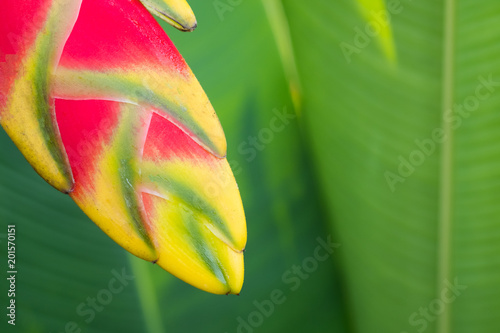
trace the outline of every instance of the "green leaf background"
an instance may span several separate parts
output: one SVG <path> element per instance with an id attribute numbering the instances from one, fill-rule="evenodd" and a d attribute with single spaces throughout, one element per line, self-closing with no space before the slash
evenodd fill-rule
<path id="1" fill-rule="evenodd" d="M 486 99 L 475 96 L 482 77 L 500 83 L 500 41 L 498 35 L 500 4 L 495 1 L 449 0 L 327 1 L 313 0 L 211 1 L 191 0 L 199 25 L 195 32 L 187 34 L 164 27 L 200 81 L 220 117 L 228 142 L 228 155 L 241 191 L 247 219 L 249 240 L 245 256 L 245 283 L 241 296 L 215 296 L 194 289 L 151 264 L 130 256 L 96 227 L 69 198 L 52 189 L 38 177 L 4 133 L 0 133 L 0 256 L 6 265 L 6 225 L 17 225 L 17 327 L 10 327 L 2 320 L 2 331 L 39 332 L 71 332 L 74 328 L 87 332 L 303 332 L 376 333 L 381 332 L 496 333 L 500 332 L 500 211 L 497 200 L 500 194 L 500 112 L 500 86 L 492 86 Z M 133 280 L 91 319 L 77 314 L 76 307 L 106 290 L 115 270 L 133 276 Z M 299 280 L 297 289 L 283 275 L 313 258 L 319 239 L 326 241 L 330 236 L 339 246 L 330 258 Z M 281 290 L 285 299 L 266 317 L 255 303 L 266 304 L 274 290 Z M 299 114 L 280 130 L 272 130 L 278 111 Z M 442 297 L 453 295 L 446 281 L 465 286 L 450 303 Z M 374 18 L 372 13 L 392 9 L 390 25 Z M 408 160 L 413 171 L 403 177 L 399 172 L 401 159 Z M 447 138 L 441 143 L 433 140 L 433 131 L 442 129 Z M 400 178 L 391 187 L 387 171 Z M 6 279 L 0 281 L 2 296 L 8 290 Z M 370 25 L 380 29 L 368 35 Z M 354 51 L 346 57 L 346 44 Z M 241 320 L 254 326 L 241 327 Z M 466 113 L 457 113 L 461 104 Z M 251 147 L 255 136 L 258 146 Z"/>

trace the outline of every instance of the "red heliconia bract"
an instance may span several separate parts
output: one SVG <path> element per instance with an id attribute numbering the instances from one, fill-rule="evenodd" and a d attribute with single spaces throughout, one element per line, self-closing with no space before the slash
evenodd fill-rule
<path id="1" fill-rule="evenodd" d="M 239 293 L 243 282 L 243 252 L 246 242 L 246 224 L 238 188 L 226 158 L 226 144 L 222 128 L 208 99 L 195 77 L 171 41 L 148 11 L 138 0 L 23 1 L 3 0 L 0 11 L 11 13 L 0 25 L 0 87 L 3 93 L 0 98 L 0 122 L 14 142 L 39 174 L 57 189 L 68 193 L 87 215 L 106 233 L 119 244 L 134 255 L 157 264 L 181 279 L 201 289 L 218 294 Z M 182 15 L 191 11 L 187 5 L 181 14 L 171 10 L 165 19 L 182 30 L 191 30 L 197 24 L 193 17 L 183 19 Z M 156 6 L 165 5 L 155 0 L 146 2 L 151 12 L 160 13 Z"/>

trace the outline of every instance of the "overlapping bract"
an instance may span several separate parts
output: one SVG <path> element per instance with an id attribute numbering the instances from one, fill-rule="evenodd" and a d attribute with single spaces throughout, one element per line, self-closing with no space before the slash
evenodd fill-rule
<path id="1" fill-rule="evenodd" d="M 3 16 L 0 22 L 0 42 L 4 63 L 0 63 L 0 88 L 2 92 L 0 96 L 0 118 L 2 126 L 36 171 L 53 186 L 63 192 L 70 192 L 73 186 L 71 171 L 58 134 L 57 124 L 55 120 L 54 101 L 50 90 L 53 82 L 52 76 L 66 40 L 77 18 L 81 0 L 70 1 L 64 0 L 33 0 L 31 1 L 1 1 L 0 8 Z"/>
<path id="2" fill-rule="evenodd" d="M 226 144 L 222 128 L 208 99 L 193 74 L 171 42 L 143 5 L 138 0 L 31 0 L 20 3 L 8 0 L 0 5 L 2 12 L 16 13 L 29 7 L 31 15 L 13 15 L 0 25 L 0 44 L 5 61 L 0 64 L 0 87 L 3 93 L 0 97 L 0 123 L 38 173 L 54 187 L 69 194 L 89 217 L 116 242 L 138 257 L 155 262 L 168 271 L 198 288 L 218 294 L 239 293 L 243 282 L 243 252 L 246 242 L 245 219 L 237 186 L 226 159 Z M 196 20 L 185 0 L 143 0 L 149 10 L 164 17 L 177 28 L 191 31 L 196 25 Z"/>

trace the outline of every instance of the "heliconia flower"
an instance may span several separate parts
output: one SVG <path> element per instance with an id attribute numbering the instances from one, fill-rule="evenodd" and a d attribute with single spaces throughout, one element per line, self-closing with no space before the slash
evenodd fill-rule
<path id="1" fill-rule="evenodd" d="M 11 15 L 15 19 L 0 25 L 0 36 L 15 34 L 18 42 L 13 45 L 8 38 L 1 37 L 2 57 L 6 54 L 5 63 L 0 64 L 2 94 L 0 101 L 0 123 L 38 173 L 57 189 L 67 192 L 86 214 L 109 236 L 132 254 L 157 264 L 181 279 L 203 290 L 217 294 L 240 293 L 243 281 L 243 253 L 246 243 L 246 224 L 238 188 L 226 158 L 226 143 L 221 126 L 209 101 L 195 77 L 172 43 L 144 6 L 137 0 L 30 0 L 19 2 L 29 7 L 34 16 Z M 191 30 L 197 24 L 188 5 L 182 0 L 142 0 L 151 11 L 162 14 L 185 30 Z M 18 13 L 21 4 L 13 0 L 4 0 L 0 9 Z"/>

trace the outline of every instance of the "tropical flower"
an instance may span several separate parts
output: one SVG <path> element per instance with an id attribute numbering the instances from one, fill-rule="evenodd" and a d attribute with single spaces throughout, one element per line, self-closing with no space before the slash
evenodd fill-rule
<path id="1" fill-rule="evenodd" d="M 192 31 L 196 26 L 196 20 L 190 8 L 184 0 L 114 0 L 3 0 L 0 6 L 2 13 L 8 13 L 0 24 L 0 123 L 34 169 L 53 187 L 70 195 L 83 211 L 109 236 L 132 254 L 157 264 L 181 279 L 203 290 L 217 294 L 240 293 L 243 281 L 243 251 L 246 244 L 246 224 L 238 188 L 226 158 L 226 141 L 219 121 L 205 93 L 180 54 L 148 10 L 181 30 Z"/>

